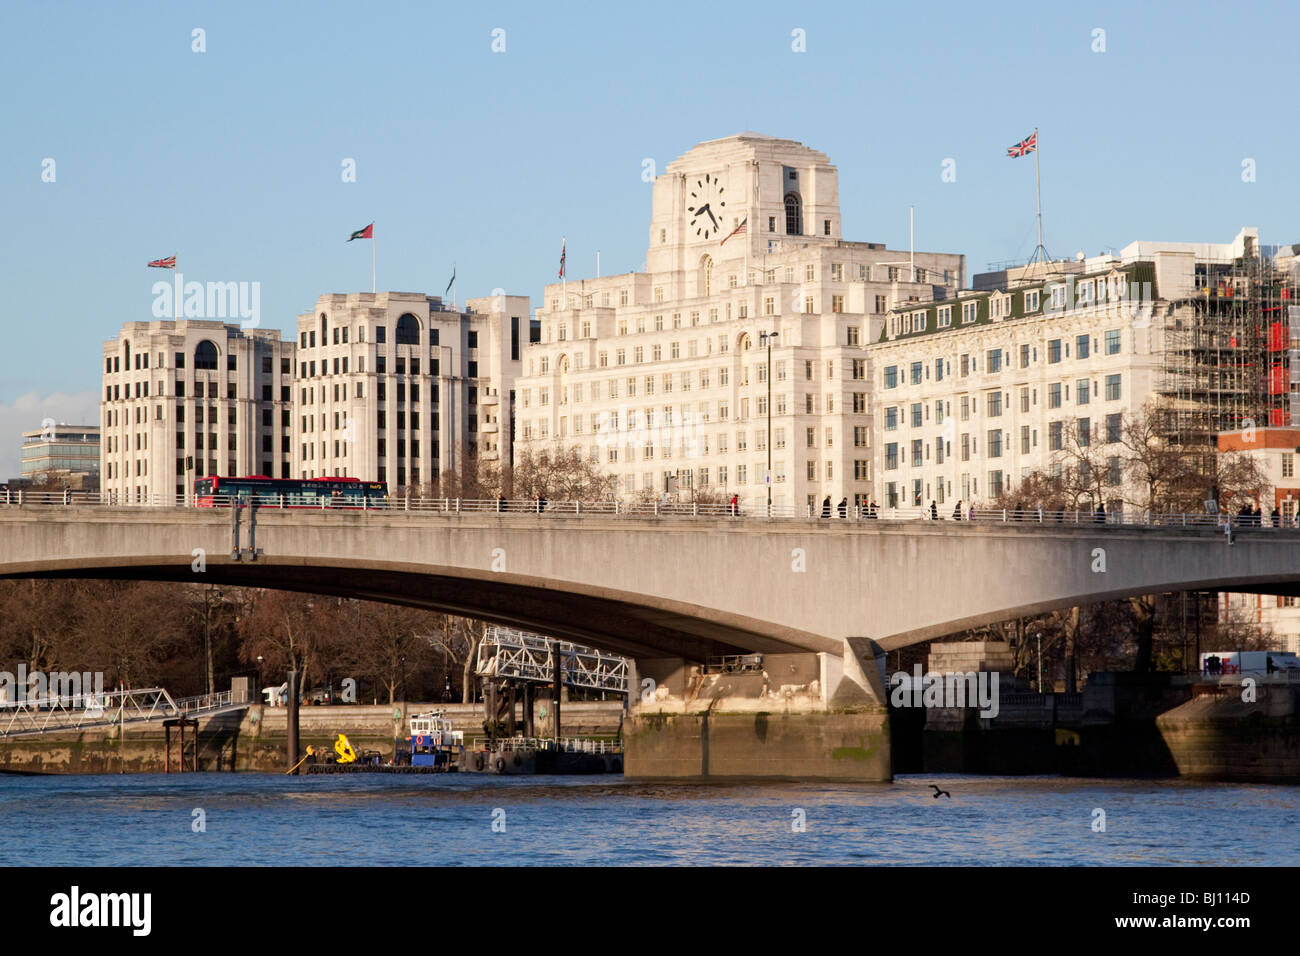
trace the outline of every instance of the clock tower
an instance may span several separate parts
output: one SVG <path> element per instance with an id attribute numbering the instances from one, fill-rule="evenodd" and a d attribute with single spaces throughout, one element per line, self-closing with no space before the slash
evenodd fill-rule
<path id="1" fill-rule="evenodd" d="M 700 270 L 710 270 L 722 274 L 740 274 L 755 267 L 756 257 L 776 248 L 777 240 L 828 242 L 841 238 L 837 173 L 824 154 L 794 141 L 749 132 L 700 144 L 669 164 L 655 182 L 646 270 L 680 296 L 697 289 L 715 286 Z"/>

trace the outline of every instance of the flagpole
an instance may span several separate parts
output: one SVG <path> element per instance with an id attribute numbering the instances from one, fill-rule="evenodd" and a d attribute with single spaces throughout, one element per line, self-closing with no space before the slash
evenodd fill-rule
<path id="1" fill-rule="evenodd" d="M 1037 231 L 1038 243 L 1036 253 L 1045 263 L 1046 253 L 1043 245 L 1042 228 L 1041 195 L 1039 156 L 1041 149 L 1041 145 L 1038 135 L 1038 128 L 1035 128 L 1034 134 L 1035 146 L 1034 152 L 1035 158 L 1035 172 L 1037 207 Z"/>
<path id="2" fill-rule="evenodd" d="M 174 278 L 173 285 L 176 293 L 174 296 L 174 304 L 175 320 L 179 323 L 180 317 L 180 301 L 183 290 L 183 283 Z M 182 277 L 179 268 L 179 260 L 177 256 L 173 265 L 175 277 Z"/>
<path id="3" fill-rule="evenodd" d="M 757 161 L 753 161 L 754 173 L 752 180 L 752 188 L 750 192 L 748 207 L 745 219 L 746 223 L 750 213 L 754 212 L 758 197 L 759 183 L 757 165 Z M 745 269 L 745 284 L 749 285 L 749 259 L 752 242 L 747 229 L 746 235 L 744 259 Z"/>
<path id="4" fill-rule="evenodd" d="M 458 311 L 458 297 L 457 272 L 456 263 L 453 261 L 453 277 L 452 281 L 453 301 L 453 311 Z"/>
<path id="5" fill-rule="evenodd" d="M 561 309 L 568 309 L 567 290 L 567 270 L 565 260 L 567 244 L 567 237 L 562 237 L 562 258 L 561 267 L 562 289 L 562 300 Z"/>
<path id="6" fill-rule="evenodd" d="M 371 242 L 372 240 L 372 294 L 377 294 L 376 254 L 375 241 L 372 228 Z"/>

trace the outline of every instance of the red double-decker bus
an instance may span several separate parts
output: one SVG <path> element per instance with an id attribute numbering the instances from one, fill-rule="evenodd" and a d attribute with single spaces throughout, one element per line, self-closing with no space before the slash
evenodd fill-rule
<path id="1" fill-rule="evenodd" d="M 313 479 L 278 479 L 257 475 L 241 477 L 226 477 L 214 476 L 197 479 L 194 483 L 194 507 L 228 507 L 234 502 L 281 508 L 344 508 L 355 509 L 384 507 L 388 494 L 386 482 L 368 482 L 348 477 L 333 477 Z"/>

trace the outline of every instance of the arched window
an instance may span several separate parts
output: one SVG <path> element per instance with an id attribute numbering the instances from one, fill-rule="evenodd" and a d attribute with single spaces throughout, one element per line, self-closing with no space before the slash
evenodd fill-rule
<path id="1" fill-rule="evenodd" d="M 711 295 L 713 269 L 713 261 L 710 256 L 706 255 L 702 257 L 700 265 L 699 294 L 705 298 Z"/>
<path id="2" fill-rule="evenodd" d="M 802 235 L 801 201 L 796 193 L 790 193 L 785 196 L 786 222 L 786 233 L 792 235 Z"/>
<path id="3" fill-rule="evenodd" d="M 418 319 L 409 312 L 399 317 L 396 327 L 396 345 L 419 345 L 420 326 Z"/>
<path id="4" fill-rule="evenodd" d="M 740 351 L 748 351 L 751 349 L 752 345 L 751 339 L 748 333 L 741 333 L 737 343 Z"/>
<path id="5" fill-rule="evenodd" d="M 218 349 L 211 341 L 205 340 L 198 344 L 194 353 L 194 369 L 199 370 L 216 370 L 218 366 Z"/>

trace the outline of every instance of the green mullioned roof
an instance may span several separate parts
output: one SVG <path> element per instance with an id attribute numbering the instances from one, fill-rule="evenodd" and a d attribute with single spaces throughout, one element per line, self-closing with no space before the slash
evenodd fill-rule
<path id="1" fill-rule="evenodd" d="M 1126 265 L 1107 268 L 1099 271 L 1019 286 L 1013 290 L 998 290 L 982 291 L 955 298 L 915 304 L 890 310 L 886 316 L 907 316 L 924 311 L 926 315 L 924 330 L 901 333 L 891 339 L 888 335 L 888 318 L 884 321 L 878 343 L 903 341 L 934 333 L 961 330 L 994 324 L 990 316 L 990 300 L 992 296 L 1011 294 L 1011 308 L 1009 314 L 1002 316 L 997 324 L 1027 317 L 1051 314 L 1042 308 L 1029 313 L 1024 312 L 1024 291 L 1039 291 L 1041 295 L 1048 287 L 1070 280 L 1076 282 L 1110 276 L 1117 273 L 1127 276 L 1127 282 L 1137 284 L 1150 283 L 1153 297 L 1157 295 L 1154 263 L 1138 262 Z M 953 308 L 953 324 L 940 328 L 937 323 L 937 309 L 945 307 Z M 978 306 L 974 322 L 961 322 L 962 306 L 973 302 Z"/>

